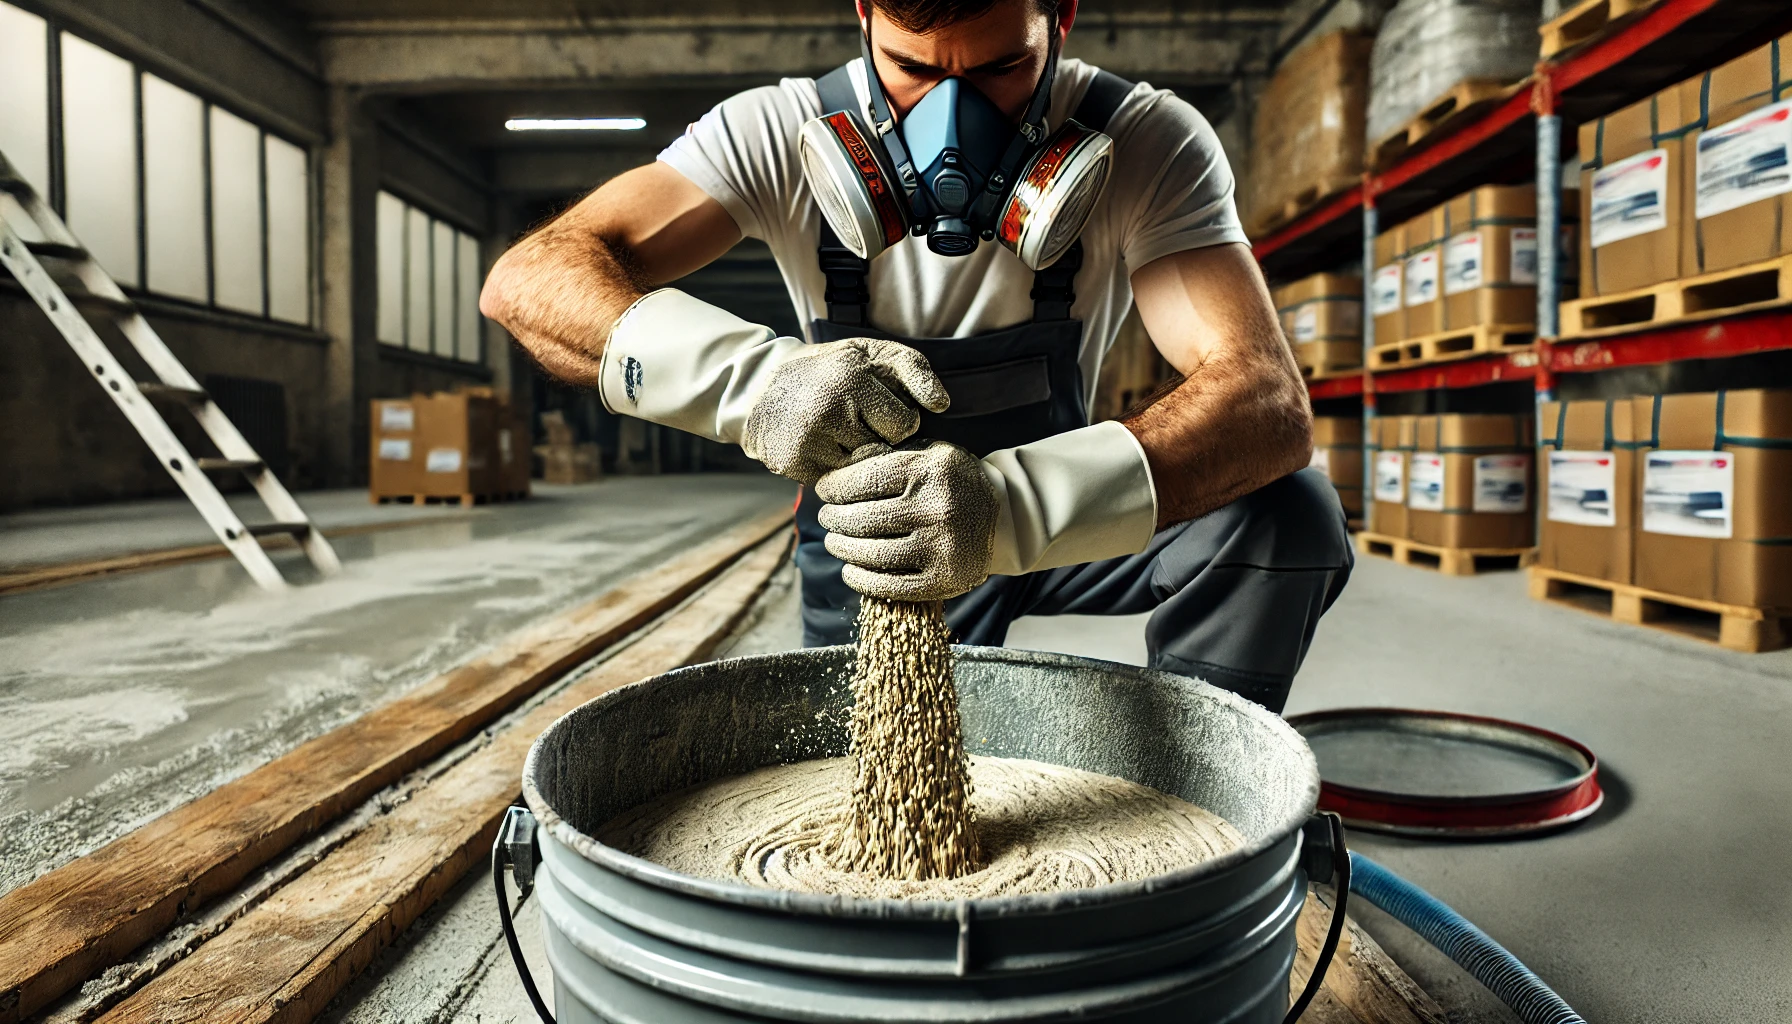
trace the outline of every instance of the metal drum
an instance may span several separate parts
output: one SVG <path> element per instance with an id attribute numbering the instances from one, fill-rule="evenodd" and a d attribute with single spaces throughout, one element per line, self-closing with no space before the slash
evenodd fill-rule
<path id="1" fill-rule="evenodd" d="M 1071 657 L 991 648 L 958 648 L 957 676 L 966 744 L 973 754 L 1028 758 L 1119 776 L 1189 800 L 1222 815 L 1247 838 L 1247 846 L 1216 860 L 1144 881 L 1057 893 L 950 902 L 856 899 L 767 890 L 684 876 L 599 844 L 589 835 L 617 813 L 685 787 L 773 764 L 846 754 L 852 650 L 841 646 L 724 661 L 675 671 L 607 694 L 566 715 L 538 739 L 525 766 L 524 797 L 539 822 L 539 863 L 534 869 L 561 1024 L 777 1021 L 844 1022 L 1021 1022 L 1080 1019 L 1126 1022 L 1275 1022 L 1287 1012 L 1296 923 L 1310 872 L 1327 875 L 1332 853 L 1311 828 L 1320 782 L 1307 743 L 1277 716 L 1228 692 L 1176 675 Z"/>

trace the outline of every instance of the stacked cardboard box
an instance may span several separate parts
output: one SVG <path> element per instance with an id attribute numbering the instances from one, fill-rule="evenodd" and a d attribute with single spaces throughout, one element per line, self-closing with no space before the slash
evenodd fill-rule
<path id="1" fill-rule="evenodd" d="M 1694 78 L 1607 116 L 1581 125 L 1579 141 L 1582 167 L 1580 196 L 1584 241 L 1581 252 L 1581 293 L 1586 297 L 1606 296 L 1680 278 L 1684 272 L 1681 255 L 1688 161 L 1687 137 L 1705 125 L 1703 80 Z"/>
<path id="2" fill-rule="evenodd" d="M 1535 186 L 1482 186 L 1450 200 L 1444 207 L 1443 282 L 1439 299 L 1439 330 L 1446 331 L 1485 325 L 1528 326 L 1535 322 L 1538 272 Z"/>
<path id="3" fill-rule="evenodd" d="M 1300 47 L 1283 60 L 1261 97 L 1254 120 L 1250 166 L 1259 170 L 1245 180 L 1244 221 L 1248 234 L 1258 238 L 1280 227 L 1305 209 L 1357 182 L 1364 168 L 1365 115 L 1372 36 L 1348 31 L 1334 33 Z"/>
<path id="4" fill-rule="evenodd" d="M 1363 510 L 1363 421 L 1357 418 L 1337 417 L 1314 417 L 1314 450 L 1311 465 L 1325 473 L 1337 491 L 1342 505 L 1350 518 L 1361 518 Z"/>
<path id="5" fill-rule="evenodd" d="M 1362 366 L 1362 280 L 1358 277 L 1323 272 L 1274 290 L 1272 294 L 1284 332 L 1292 345 L 1297 363 L 1308 376 Z"/>
<path id="6" fill-rule="evenodd" d="M 572 426 L 565 422 L 563 414 L 557 410 L 542 413 L 540 418 L 548 443 L 535 447 L 535 453 L 543 459 L 543 482 L 558 484 L 577 484 L 593 482 L 601 478 L 601 448 L 593 443 L 578 443 Z"/>
<path id="7" fill-rule="evenodd" d="M 1547 511 L 1539 540 L 1538 564 L 1542 567 L 1620 583 L 1632 583 L 1636 511 L 1636 432 L 1631 399 L 1549 402 L 1540 406 L 1541 437 L 1538 473 Z"/>
<path id="8" fill-rule="evenodd" d="M 417 394 L 406 400 L 374 400 L 372 414 L 372 457 L 369 490 L 374 497 L 461 498 L 501 497 L 517 492 L 516 443 L 512 436 L 515 426 L 506 404 L 487 388 L 453 393 Z M 508 444 L 512 459 L 503 457 Z"/>
<path id="9" fill-rule="evenodd" d="M 1664 593 L 1749 607 L 1792 609 L 1792 405 L 1792 390 L 1780 389 L 1639 397 L 1632 411 L 1646 447 L 1642 451 L 1634 567 L 1634 584 Z"/>
<path id="10" fill-rule="evenodd" d="M 1533 544 L 1533 519 L 1530 503 L 1533 449 L 1532 418 L 1528 415 L 1453 415 L 1418 416 L 1413 430 L 1414 450 L 1407 455 L 1407 537 L 1416 542 L 1448 548 L 1524 548 Z"/>
<path id="11" fill-rule="evenodd" d="M 1438 306 L 1442 293 L 1443 244 L 1448 232 L 1444 207 L 1439 207 L 1401 225 L 1406 245 L 1403 260 L 1403 338 L 1410 340 L 1439 331 L 1441 318 Z"/>
<path id="12" fill-rule="evenodd" d="M 1690 276 L 1748 265 L 1792 253 L 1792 35 L 1785 36 L 1683 85 L 1683 96 L 1696 88 L 1703 99 L 1703 114 L 1683 142 L 1691 167 L 1682 182 L 1681 274 Z"/>
<path id="13" fill-rule="evenodd" d="M 1373 459 L 1371 531 L 1385 537 L 1410 538 L 1407 504 L 1407 479 L 1408 459 L 1417 447 L 1417 416 L 1384 416 L 1372 420 L 1370 453 Z"/>
<path id="14" fill-rule="evenodd" d="M 1371 280 L 1370 311 L 1373 323 L 1375 345 L 1394 344 L 1406 340 L 1404 308 L 1404 258 L 1407 250 L 1404 225 L 1398 225 L 1377 236 L 1374 248 L 1374 267 Z"/>

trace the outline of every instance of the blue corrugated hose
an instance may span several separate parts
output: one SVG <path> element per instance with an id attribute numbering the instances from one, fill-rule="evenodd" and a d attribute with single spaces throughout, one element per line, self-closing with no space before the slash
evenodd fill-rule
<path id="1" fill-rule="evenodd" d="M 1508 1005 L 1527 1024 L 1585 1024 L 1585 1020 L 1518 959 L 1457 912 L 1422 889 L 1353 850 L 1349 891 L 1371 902 L 1437 947 Z"/>

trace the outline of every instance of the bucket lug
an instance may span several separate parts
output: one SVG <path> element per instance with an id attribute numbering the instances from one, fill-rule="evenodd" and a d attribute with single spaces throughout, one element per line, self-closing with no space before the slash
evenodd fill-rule
<path id="1" fill-rule="evenodd" d="M 526 897 L 532 888 L 535 870 L 539 859 L 539 849 L 536 842 L 537 820 L 528 808 L 519 804 L 509 807 L 500 826 L 497 844 L 501 851 L 500 856 L 509 863 L 514 881 L 519 891 L 519 897 Z"/>
<path id="2" fill-rule="evenodd" d="M 1332 882 L 1335 871 L 1334 867 L 1338 854 L 1333 824 L 1327 815 L 1316 813 L 1305 822 L 1302 829 L 1301 865 L 1310 882 L 1323 884 Z"/>

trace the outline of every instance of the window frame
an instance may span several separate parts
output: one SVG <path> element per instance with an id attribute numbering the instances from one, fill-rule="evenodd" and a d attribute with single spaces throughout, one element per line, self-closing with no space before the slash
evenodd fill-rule
<path id="1" fill-rule="evenodd" d="M 404 251 L 393 267 L 398 279 L 396 299 L 403 314 L 399 319 L 397 339 L 382 336 L 380 324 L 387 283 L 376 279 L 375 339 L 378 345 L 465 366 L 484 366 L 486 361 L 486 343 L 483 314 L 473 316 L 473 350 L 470 356 L 463 356 L 461 305 L 465 297 L 460 292 L 466 280 L 462 273 L 461 260 L 468 247 L 462 241 L 471 242 L 475 281 L 484 282 L 483 249 L 479 235 L 455 219 L 437 215 L 428 206 L 411 201 L 405 189 L 383 184 L 376 194 L 375 257 L 376 274 L 383 272 L 386 260 L 377 247 L 383 244 L 377 222 L 382 197 L 397 202 L 400 228 L 395 234 Z M 423 346 L 412 346 L 412 314 L 416 306 L 410 289 L 415 279 L 411 224 L 413 214 L 424 220 L 423 280 L 428 289 L 422 308 L 428 310 L 428 322 L 420 327 Z M 447 305 L 450 354 L 444 354 L 436 348 L 437 317 L 443 311 L 436 290 L 439 284 L 434 255 L 440 230 L 448 230 L 453 250 L 447 277 L 451 293 Z"/>

